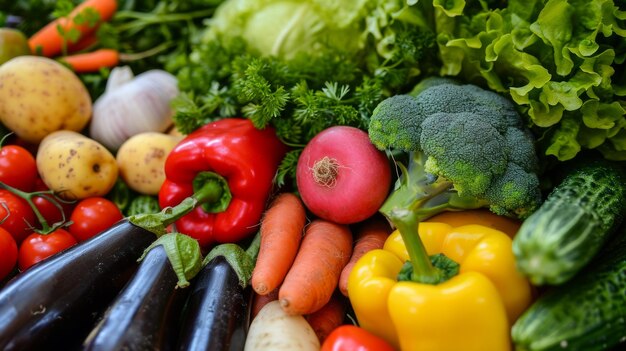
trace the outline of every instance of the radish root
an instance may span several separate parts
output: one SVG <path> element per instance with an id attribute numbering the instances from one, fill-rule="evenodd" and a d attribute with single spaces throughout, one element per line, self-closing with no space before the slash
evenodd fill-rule
<path id="1" fill-rule="evenodd" d="M 339 165 L 338 161 L 336 159 L 325 156 L 320 160 L 316 161 L 311 169 L 315 182 L 320 185 L 325 187 L 332 188 L 336 185 L 338 173 Z"/>

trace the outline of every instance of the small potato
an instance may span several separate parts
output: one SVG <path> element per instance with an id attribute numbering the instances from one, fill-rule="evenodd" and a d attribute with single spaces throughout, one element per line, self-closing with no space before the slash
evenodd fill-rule
<path id="1" fill-rule="evenodd" d="M 19 137 L 30 143 L 37 144 L 48 134 L 54 131 L 63 130 L 81 131 L 89 122 L 92 112 L 92 101 L 88 91 L 75 73 L 58 62 L 44 57 L 27 55 L 13 58 L 0 66 L 0 121 Z"/>
<path id="2" fill-rule="evenodd" d="M 60 130 L 49 134 L 40 142 L 36 157 L 36 164 L 43 182 L 52 190 L 59 193 L 65 199 L 77 200 L 95 196 L 104 196 L 113 188 L 118 176 L 118 168 L 116 160 L 112 153 L 97 142 L 77 132 L 66 130 Z"/>
<path id="3" fill-rule="evenodd" d="M 156 132 L 145 132 L 134 135 L 123 143 L 117 152 L 116 157 L 121 177 L 131 189 L 140 193 L 148 195 L 157 195 L 165 179 L 164 167 L 165 161 L 170 152 L 183 137 Z"/>

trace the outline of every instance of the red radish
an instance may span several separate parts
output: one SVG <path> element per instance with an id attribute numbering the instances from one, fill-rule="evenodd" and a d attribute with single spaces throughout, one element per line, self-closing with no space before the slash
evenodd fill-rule
<path id="1" fill-rule="evenodd" d="M 386 155 L 372 144 L 367 133 L 360 129 L 348 126 L 334 126 L 324 130 L 311 139 L 302 152 L 298 161 L 296 174 L 297 184 L 302 200 L 308 209 L 317 216 L 326 220 L 341 224 L 350 224 L 362 221 L 376 213 L 386 198 L 391 184 L 391 169 Z"/>

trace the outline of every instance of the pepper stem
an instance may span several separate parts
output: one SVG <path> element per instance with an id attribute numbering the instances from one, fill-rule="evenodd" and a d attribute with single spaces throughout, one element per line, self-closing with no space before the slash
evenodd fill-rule
<path id="1" fill-rule="evenodd" d="M 388 217 L 396 226 L 399 230 L 410 258 L 411 265 L 413 266 L 413 272 L 411 276 L 411 280 L 428 284 L 436 284 L 441 281 L 442 275 L 439 269 L 433 266 L 420 237 L 417 229 L 420 222 L 414 212 L 405 210 L 397 210 L 390 213 Z"/>
<path id="2" fill-rule="evenodd" d="M 218 174 L 211 172 L 203 172 L 203 181 L 201 185 L 194 187 L 194 194 L 186 198 L 177 205 L 173 207 L 166 207 L 161 212 L 150 214 L 141 214 L 130 216 L 129 221 L 135 225 L 143 228 L 154 233 L 158 236 L 160 236 L 166 233 L 166 227 L 192 211 L 198 206 L 205 203 L 212 204 L 218 203 L 223 204 L 226 192 L 228 200 L 230 202 L 230 192 L 226 180 Z"/>
<path id="3" fill-rule="evenodd" d="M 408 169 L 399 164 L 402 171 L 402 175 L 396 188 L 381 207 L 380 212 L 386 216 L 395 226 L 399 230 L 410 258 L 413 269 L 411 280 L 422 283 L 431 284 L 437 284 L 447 279 L 445 273 L 433 265 L 418 232 L 419 223 L 424 220 L 434 215 L 451 209 L 451 201 L 456 196 L 451 182 L 426 172 L 424 166 L 427 157 L 422 153 L 415 152 L 411 156 Z"/>

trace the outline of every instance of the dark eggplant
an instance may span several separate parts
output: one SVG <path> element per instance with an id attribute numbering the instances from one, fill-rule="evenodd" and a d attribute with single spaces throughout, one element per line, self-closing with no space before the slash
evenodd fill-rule
<path id="1" fill-rule="evenodd" d="M 60 253 L 38 263 L 14 278 L 0 291 L 0 350 L 6 351 L 17 350 L 71 350 L 78 349 L 85 338 L 103 312 L 131 277 L 138 265 L 137 260 L 143 252 L 157 238 L 152 232 L 132 224 L 127 219 L 123 219 L 107 230 Z"/>
<path id="2" fill-rule="evenodd" d="M 129 282 L 123 289 L 105 314 L 104 318 L 92 332 L 84 343 L 84 350 L 94 351 L 125 350 L 167 351 L 174 349 L 178 319 L 183 306 L 188 288 L 177 288 L 178 278 L 171 264 L 163 246 L 157 245 L 148 251 L 135 274 Z"/>
<path id="3" fill-rule="evenodd" d="M 228 350 L 243 350 L 250 322 L 249 314 L 250 298 L 251 291 L 249 287 L 244 288 L 240 283 L 238 275 L 224 256 L 216 256 L 200 271 L 193 281 L 190 294 L 183 309 L 183 315 L 180 327 L 181 334 L 178 345 L 178 350 L 185 351 L 192 350 L 196 351 L 211 350 L 221 351 Z"/>

